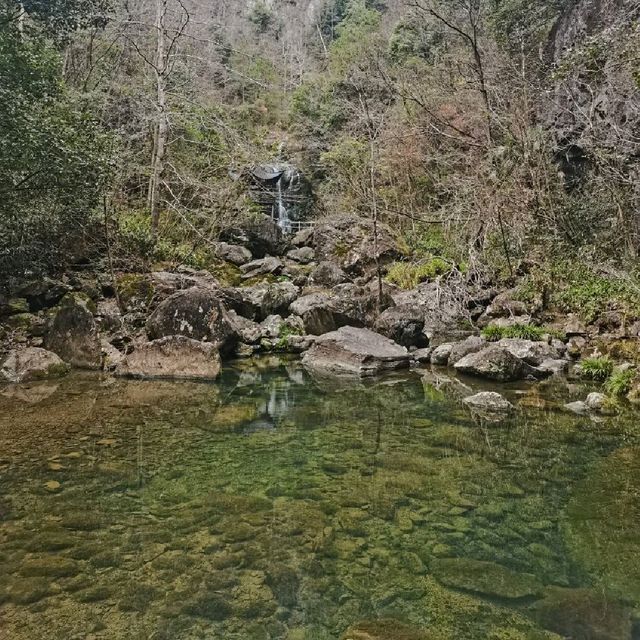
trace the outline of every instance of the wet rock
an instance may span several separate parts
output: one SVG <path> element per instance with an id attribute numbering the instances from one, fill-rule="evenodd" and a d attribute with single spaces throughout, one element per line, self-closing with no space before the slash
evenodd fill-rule
<path id="1" fill-rule="evenodd" d="M 256 571 L 252 571 L 244 574 L 240 579 L 239 585 L 232 590 L 233 601 L 232 604 L 234 614 L 242 618 L 261 618 L 273 614 L 277 607 L 277 603 L 271 590 L 266 583 L 266 577 L 264 573 Z"/>
<path id="2" fill-rule="evenodd" d="M 0 362 L 0 382 L 8 382 L 17 383 L 61 377 L 69 371 L 70 367 L 59 358 L 55 353 L 36 347 L 12 350 Z"/>
<path id="3" fill-rule="evenodd" d="M 187 599 L 182 607 L 182 611 L 188 615 L 204 618 L 209 620 L 220 621 L 224 620 L 230 616 L 232 612 L 231 604 L 227 595 L 213 592 L 215 593 L 208 593 L 200 594 L 191 599 Z"/>
<path id="4" fill-rule="evenodd" d="M 353 215 L 342 215 L 327 220 L 314 227 L 313 242 L 317 258 L 320 262 L 327 261 L 336 263 L 342 270 L 351 275 L 363 275 L 372 276 L 376 269 L 376 253 L 374 244 L 373 221 Z M 385 225 L 379 225 L 378 230 L 377 257 L 380 264 L 385 265 L 401 257 L 401 253 L 390 229 Z"/>
<path id="5" fill-rule="evenodd" d="M 213 380 L 217 378 L 221 369 L 221 365 L 218 350 L 215 345 L 198 341 L 182 336 L 169 336 L 139 346 L 118 365 L 115 371 L 116 376 L 139 378 L 168 378 Z"/>
<path id="6" fill-rule="evenodd" d="M 492 412 L 509 412 L 514 408 L 512 404 L 501 395 L 495 392 L 481 392 L 468 397 L 463 400 L 466 405 L 473 409 Z"/>
<path id="7" fill-rule="evenodd" d="M 433 560 L 431 568 L 438 581 L 447 586 L 473 592 L 481 595 L 515 600 L 538 595 L 543 587 L 532 574 L 522 573 L 517 573 L 498 564 L 465 558 L 442 558 Z"/>
<path id="8" fill-rule="evenodd" d="M 6 593 L 8 600 L 13 603 L 22 606 L 36 603 L 51 594 L 51 581 L 42 577 L 35 577 L 12 581 Z"/>
<path id="9" fill-rule="evenodd" d="M 275 257 L 268 256 L 264 258 L 253 261 L 243 265 L 240 269 L 243 275 L 242 277 L 246 280 L 263 276 L 273 275 L 277 275 L 281 273 L 284 267 L 284 265 L 281 260 Z"/>
<path id="10" fill-rule="evenodd" d="M 75 367 L 87 369 L 97 369 L 101 368 L 102 354 L 97 325 L 91 307 L 92 303 L 84 296 L 80 294 L 68 294 L 62 301 L 60 306 L 48 321 L 45 339 L 45 347 L 59 356 L 66 362 Z"/>
<path id="11" fill-rule="evenodd" d="M 566 589 L 558 587 L 550 587 L 545 590 L 544 599 L 535 603 L 531 609 L 532 616 L 541 626 L 562 636 L 574 640 L 630 640 L 632 636 L 632 627 L 630 611 L 616 601 L 609 598 L 601 591 L 586 589 Z"/>
<path id="12" fill-rule="evenodd" d="M 561 359 L 544 359 L 540 364 L 538 368 L 543 372 L 549 375 L 555 376 L 564 374 L 568 371 L 569 363 L 567 360 Z"/>
<path id="13" fill-rule="evenodd" d="M 443 366 L 447 365 L 449 358 L 453 348 L 453 343 L 444 343 L 434 348 L 431 355 L 431 363 L 435 365 L 439 365 Z"/>
<path id="14" fill-rule="evenodd" d="M 514 381 L 528 378 L 544 377 L 543 373 L 518 358 L 502 347 L 492 345 L 472 354 L 466 356 L 455 364 L 455 368 L 458 372 L 502 382 Z"/>
<path id="15" fill-rule="evenodd" d="M 352 626 L 341 636 L 341 640 L 432 640 L 433 636 L 425 630 L 421 630 L 417 628 L 409 626 L 395 619 L 381 619 L 372 621 L 363 621 Z"/>
<path id="16" fill-rule="evenodd" d="M 27 577 L 45 577 L 50 578 L 67 577 L 75 575 L 80 571 L 79 566 L 77 562 L 73 560 L 59 556 L 50 555 L 48 556 L 40 556 L 27 559 L 21 565 L 19 569 L 20 574 Z"/>
<path id="17" fill-rule="evenodd" d="M 400 346 L 387 338 L 369 330 L 351 327 L 343 327 L 339 330 L 324 335 L 317 339 L 314 345 L 303 357 L 303 364 L 307 367 L 337 374 L 353 374 L 361 376 L 374 375 L 383 371 L 409 367 L 410 357 L 405 347 Z"/>
<path id="18" fill-rule="evenodd" d="M 448 366 L 453 366 L 460 360 L 467 355 L 475 353 L 481 350 L 487 346 L 487 342 L 480 336 L 470 336 L 463 341 L 453 344 L 447 362 Z"/>
<path id="19" fill-rule="evenodd" d="M 241 287 L 234 290 L 241 300 L 241 305 L 235 309 L 242 315 L 253 320 L 265 320 L 268 316 L 276 314 L 284 316 L 288 315 L 289 307 L 298 297 L 300 289 L 290 282 L 280 282 L 278 283 L 264 283 L 249 287 Z"/>
<path id="20" fill-rule="evenodd" d="M 313 284 L 330 288 L 348 281 L 349 277 L 347 275 L 335 262 L 325 261 L 319 264 L 309 275 L 309 280 Z"/>
<path id="21" fill-rule="evenodd" d="M 420 364 L 427 364 L 431 362 L 431 359 L 434 348 L 430 347 L 419 349 L 412 352 L 412 358 Z"/>
<path id="22" fill-rule="evenodd" d="M 102 366 L 105 371 L 112 371 L 121 362 L 125 355 L 115 347 L 106 339 L 101 339 L 102 361 Z"/>
<path id="23" fill-rule="evenodd" d="M 287 258 L 295 262 L 306 265 L 314 261 L 315 257 L 315 252 L 313 248 L 309 247 L 300 247 L 302 248 L 291 249 L 286 255 Z"/>
<path id="24" fill-rule="evenodd" d="M 428 343 L 428 339 L 423 332 L 424 324 L 424 317 L 421 308 L 414 305 L 399 305 L 385 310 L 377 319 L 374 327 L 377 332 L 389 338 L 395 342 L 403 346 L 408 347 L 414 346 L 419 348 L 426 347 Z"/>
<path id="25" fill-rule="evenodd" d="M 151 340 L 177 335 L 184 336 L 193 340 L 213 342 L 220 348 L 224 348 L 233 337 L 226 310 L 215 290 L 203 289 L 196 286 L 185 290 L 176 292 L 160 304 L 147 320 L 146 326 L 147 334 Z"/>
<path id="26" fill-rule="evenodd" d="M 218 257 L 237 266 L 241 266 L 249 263 L 252 259 L 252 253 L 245 247 L 238 245 L 229 244 L 224 242 L 221 242 L 216 245 L 215 252 Z"/>
<path id="27" fill-rule="evenodd" d="M 562 357 L 563 351 L 555 345 L 542 341 L 533 341 L 521 339 L 509 338 L 503 338 L 495 344 L 498 346 L 504 348 L 518 358 L 533 366 L 538 366 L 545 360 L 557 360 Z"/>

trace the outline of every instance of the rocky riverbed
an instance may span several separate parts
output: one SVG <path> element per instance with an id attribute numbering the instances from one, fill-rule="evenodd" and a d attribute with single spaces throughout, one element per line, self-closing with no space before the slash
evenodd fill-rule
<path id="1" fill-rule="evenodd" d="M 585 639 L 630 640 L 636 637 L 640 601 L 637 588 L 638 428 L 631 412 L 595 419 L 561 410 L 565 400 L 583 398 L 589 391 L 558 380 L 493 384 L 415 369 L 335 382 L 314 369 L 312 378 L 296 358 L 265 357 L 228 362 L 216 383 L 116 379 L 106 373 L 73 373 L 61 379 L 2 387 L 0 394 L 0 630 L 10 638 L 201 638 L 315 640 Z M 488 417 L 461 401 L 473 392 L 493 394 L 497 388 L 507 399 L 511 411 Z"/>

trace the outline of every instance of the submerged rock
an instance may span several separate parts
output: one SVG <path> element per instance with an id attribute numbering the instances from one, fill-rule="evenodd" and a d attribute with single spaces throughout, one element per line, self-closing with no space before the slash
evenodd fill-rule
<path id="1" fill-rule="evenodd" d="M 115 374 L 122 377 L 145 378 L 167 378 L 212 380 L 217 378 L 221 369 L 221 365 L 218 350 L 213 344 L 201 342 L 182 336 L 170 336 L 141 345 L 123 359 L 121 363 L 116 367 Z"/>
<path id="2" fill-rule="evenodd" d="M 341 638 L 341 640 L 429 640 L 434 637 L 425 630 L 409 626 L 395 619 L 378 619 L 380 620 L 365 621 L 355 624 L 348 629 Z"/>
<path id="3" fill-rule="evenodd" d="M 383 371 L 408 367 L 410 363 L 410 356 L 406 348 L 381 335 L 369 330 L 348 326 L 319 337 L 312 348 L 306 352 L 303 358 L 303 363 L 306 367 L 318 369 L 337 374 L 353 374 L 361 376 L 374 375 Z"/>
<path id="4" fill-rule="evenodd" d="M 88 299 L 80 294 L 69 294 L 63 299 L 61 304 L 49 320 L 46 331 L 45 342 L 45 347 L 73 366 L 86 369 L 97 369 L 101 368 L 102 352 L 98 330 Z"/>
<path id="5" fill-rule="evenodd" d="M 12 350 L 0 363 L 0 382 L 20 383 L 60 377 L 68 373 L 70 367 L 59 358 L 55 353 L 36 347 Z"/>
<path id="6" fill-rule="evenodd" d="M 515 356 L 509 351 L 496 345 L 492 345 L 472 354 L 466 356 L 455 364 L 455 369 L 459 372 L 502 382 L 514 381 L 532 377 L 543 377 L 543 373 Z"/>
<path id="7" fill-rule="evenodd" d="M 604 592 L 587 589 L 568 589 L 557 587 L 550 587 L 545 590 L 545 597 L 533 605 L 531 609 L 532 616 L 541 626 L 562 636 L 574 640 L 629 640 L 632 636 L 630 610 L 611 599 Z"/>
<path id="8" fill-rule="evenodd" d="M 494 412 L 509 412 L 514 408 L 512 404 L 501 395 L 495 392 L 481 392 L 468 397 L 463 400 L 466 405 L 473 409 Z"/>
<path id="9" fill-rule="evenodd" d="M 536 596 L 542 590 L 542 586 L 534 575 L 525 573 L 517 573 L 501 565 L 490 562 L 463 558 L 441 558 L 433 561 L 432 570 L 437 579 L 446 586 L 473 592 L 486 596 L 508 599 L 518 599 Z"/>

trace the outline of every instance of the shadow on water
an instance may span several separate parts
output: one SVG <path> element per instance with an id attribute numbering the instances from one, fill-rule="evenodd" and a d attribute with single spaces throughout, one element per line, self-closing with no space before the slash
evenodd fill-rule
<path id="1" fill-rule="evenodd" d="M 218 384 L 128 381 L 78 374 L 60 382 L 0 388 L 0 638 L 240 638 L 304 640 L 521 639 L 631 640 L 640 603 L 640 430 L 627 410 L 598 422 L 564 413 L 557 407 L 578 389 L 549 385 L 502 388 L 518 409 L 511 417 L 497 421 L 474 417 L 459 401 L 478 385 L 437 372 L 410 372 L 365 382 L 310 378 L 295 360 L 266 359 L 236 363 Z"/>

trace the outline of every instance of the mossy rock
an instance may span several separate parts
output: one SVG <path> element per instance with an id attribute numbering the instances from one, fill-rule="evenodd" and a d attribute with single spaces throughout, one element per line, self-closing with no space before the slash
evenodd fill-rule
<path id="1" fill-rule="evenodd" d="M 596 464 L 589 475 L 576 487 L 568 506 L 565 530 L 568 543 L 574 557 L 605 590 L 617 597 L 631 600 L 640 607 L 640 530 L 637 525 L 640 520 L 640 447 L 630 447 L 618 450 Z"/>
<path id="2" fill-rule="evenodd" d="M 144 274 L 132 273 L 118 275 L 116 280 L 116 284 L 121 302 L 125 309 L 131 310 L 145 308 L 149 305 L 155 292 L 155 288 L 150 277 Z"/>
<path id="3" fill-rule="evenodd" d="M 431 571 L 441 583 L 447 586 L 476 593 L 485 596 L 511 600 L 533 597 L 541 592 L 542 586 L 533 574 L 518 573 L 495 563 L 464 558 L 435 558 L 431 564 Z"/>
<path id="4" fill-rule="evenodd" d="M 182 612 L 188 615 L 204 618 L 215 621 L 221 621 L 228 617 L 231 613 L 231 606 L 228 599 L 224 594 L 212 593 L 205 593 L 188 600 L 184 604 L 182 608 Z"/>
<path id="5" fill-rule="evenodd" d="M 402 623 L 394 619 L 380 619 L 380 620 L 360 622 L 348 629 L 341 638 L 341 640 L 431 640 L 435 637 L 428 632 Z"/>
<path id="6" fill-rule="evenodd" d="M 532 617 L 543 627 L 573 640 L 629 640 L 632 636 L 632 623 L 629 609 L 610 599 L 603 592 L 587 589 L 567 589 L 556 587 L 546 589 L 544 599 L 536 603 L 531 610 Z"/>

